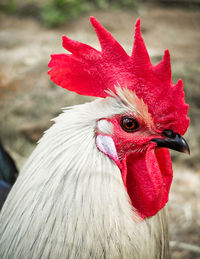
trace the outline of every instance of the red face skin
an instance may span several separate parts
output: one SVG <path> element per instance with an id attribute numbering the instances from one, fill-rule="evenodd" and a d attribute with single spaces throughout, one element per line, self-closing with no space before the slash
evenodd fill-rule
<path id="1" fill-rule="evenodd" d="M 108 120 L 113 124 L 113 131 L 112 138 L 115 144 L 119 160 L 116 164 L 118 165 L 121 171 L 123 183 L 129 195 L 133 207 L 137 209 L 139 215 L 143 219 L 154 215 L 165 206 L 168 200 L 170 186 L 171 184 L 173 175 L 170 154 L 168 149 L 164 148 L 156 148 L 156 144 L 150 140 L 156 138 L 162 138 L 161 134 L 156 133 L 147 127 L 143 121 L 139 121 L 139 128 L 130 133 L 123 130 L 120 123 L 121 123 L 122 116 L 117 116 Z"/>

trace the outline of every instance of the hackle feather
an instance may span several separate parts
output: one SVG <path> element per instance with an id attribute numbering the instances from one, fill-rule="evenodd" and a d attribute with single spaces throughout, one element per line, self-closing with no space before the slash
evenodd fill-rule
<path id="1" fill-rule="evenodd" d="M 120 171 L 114 162 L 98 150 L 95 144 L 95 129 L 98 118 L 108 117 L 117 114 L 125 113 L 129 109 L 119 97 L 108 97 L 108 98 L 89 103 L 65 110 L 61 115 L 54 120 L 55 124 L 46 132 L 35 150 L 24 167 L 2 211 L 0 222 L 1 235 L 0 240 L 0 259 L 19 259 L 23 258 L 30 259 L 56 259 L 76 258 L 83 259 L 97 259 L 104 258 L 108 259 L 129 258 L 139 259 L 154 258 L 168 258 L 168 241 L 165 208 L 155 216 L 141 222 L 139 217 L 132 207 L 127 193 L 123 184 Z"/>

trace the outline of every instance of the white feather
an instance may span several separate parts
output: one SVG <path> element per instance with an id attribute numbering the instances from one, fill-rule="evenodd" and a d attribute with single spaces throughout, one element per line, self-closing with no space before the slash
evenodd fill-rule
<path id="1" fill-rule="evenodd" d="M 100 132 L 104 134 L 112 134 L 113 132 L 113 124 L 110 122 L 104 119 L 100 120 L 97 122 L 97 127 L 99 131 Z"/>

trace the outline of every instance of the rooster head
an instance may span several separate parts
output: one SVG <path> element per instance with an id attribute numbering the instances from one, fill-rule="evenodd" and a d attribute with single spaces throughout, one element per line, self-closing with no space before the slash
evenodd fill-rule
<path id="1" fill-rule="evenodd" d="M 101 97 L 116 106 L 119 105 L 124 106 L 124 112 L 121 114 L 117 114 L 104 118 L 100 118 L 96 121 L 95 136 L 95 142 L 98 149 L 115 162 L 121 172 L 123 183 L 126 189 L 133 207 L 141 218 L 149 217 L 154 215 L 165 206 L 168 200 L 169 192 L 173 175 L 170 154 L 168 148 L 183 152 L 189 153 L 189 148 L 186 142 L 182 136 L 187 130 L 189 123 L 189 118 L 187 117 L 188 105 L 185 103 L 182 79 L 177 84 L 173 85 L 171 78 L 170 52 L 166 50 L 163 58 L 160 63 L 155 66 L 152 65 L 140 31 L 140 20 L 138 19 L 135 26 L 135 34 L 133 50 L 130 57 L 121 46 L 105 28 L 93 17 L 91 17 L 91 22 L 97 34 L 101 47 L 101 52 L 85 44 L 75 41 L 63 36 L 63 47 L 68 50 L 72 54 L 54 54 L 49 64 L 50 69 L 49 73 L 52 81 L 64 88 L 82 95 Z"/>

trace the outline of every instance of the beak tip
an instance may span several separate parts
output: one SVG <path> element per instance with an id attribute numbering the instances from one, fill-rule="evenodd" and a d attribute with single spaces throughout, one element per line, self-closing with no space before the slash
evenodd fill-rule
<path id="1" fill-rule="evenodd" d="M 183 152 L 189 155 L 190 155 L 190 150 L 189 145 Z"/>
<path id="2" fill-rule="evenodd" d="M 190 155 L 190 149 L 188 143 L 184 140 L 186 139 L 182 138 L 182 144 L 183 142 L 182 148 L 183 146 L 183 151 L 182 152 L 187 154 Z"/>

